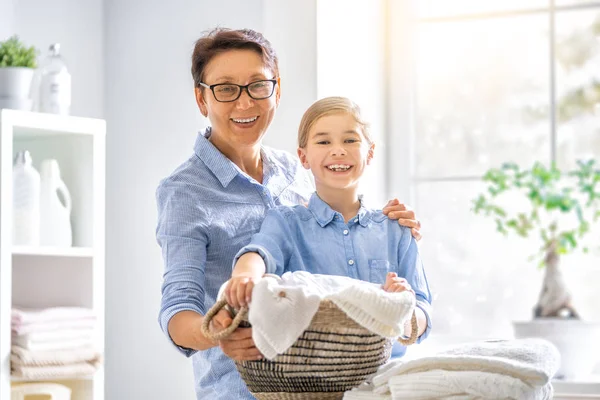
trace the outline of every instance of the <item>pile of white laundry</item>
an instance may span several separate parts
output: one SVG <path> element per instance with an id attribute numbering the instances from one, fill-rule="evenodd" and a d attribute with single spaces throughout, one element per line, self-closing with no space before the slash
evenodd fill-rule
<path id="1" fill-rule="evenodd" d="M 344 394 L 343 400 L 452 399 L 493 399 L 544 400 L 552 398 L 553 392 L 551 380 L 561 364 L 558 350 L 550 343 L 541 339 L 518 339 L 512 340 L 486 341 L 463 344 L 432 355 L 411 360 L 395 360 L 381 367 L 371 381 Z"/>
<path id="2" fill-rule="evenodd" d="M 92 309 L 80 307 L 52 307 L 41 309 L 31 309 L 13 308 L 11 314 L 11 372 L 12 376 L 35 380 L 87 376 L 95 373 L 101 364 L 101 355 L 95 345 L 96 317 Z"/>
<path id="3" fill-rule="evenodd" d="M 249 308 L 248 319 L 253 328 L 252 337 L 257 347 L 266 358 L 271 360 L 291 347 L 309 325 L 317 311 L 322 300 L 332 301 L 350 318 L 370 331 L 383 337 L 396 338 L 404 334 L 404 325 L 412 316 L 416 303 L 415 296 L 410 292 L 390 293 L 383 290 L 381 285 L 354 279 L 348 277 L 313 274 L 304 271 L 286 272 L 281 277 L 268 274 L 256 284 L 252 293 L 252 301 Z M 220 288 L 221 295 L 227 282 Z"/>

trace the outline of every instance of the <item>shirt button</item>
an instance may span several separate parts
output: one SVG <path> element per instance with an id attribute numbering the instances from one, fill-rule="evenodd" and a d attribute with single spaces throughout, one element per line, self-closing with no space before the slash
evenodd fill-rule
<path id="1" fill-rule="evenodd" d="M 349 265 L 353 265 L 354 264 L 354 260 L 350 259 L 348 262 Z"/>
<path id="2" fill-rule="evenodd" d="M 344 235 L 348 235 L 349 231 L 348 230 L 344 230 L 343 233 Z"/>

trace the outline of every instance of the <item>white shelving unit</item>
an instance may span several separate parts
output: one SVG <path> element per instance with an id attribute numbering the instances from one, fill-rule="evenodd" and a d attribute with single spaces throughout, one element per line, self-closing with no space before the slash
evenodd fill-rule
<path id="1" fill-rule="evenodd" d="M 105 120 L 63 116 L 3 109 L 0 113 L 0 391 L 0 399 L 10 399 L 10 387 L 28 381 L 10 376 L 11 321 L 11 309 L 13 304 L 23 307 L 39 308 L 57 306 L 77 306 L 93 308 L 98 320 L 95 339 L 97 348 L 104 354 L 105 252 Z M 61 176 L 70 192 L 73 204 L 71 219 L 73 234 L 73 248 L 39 247 L 12 247 L 12 160 L 17 151 L 30 150 L 36 170 L 43 159 L 52 158 L 57 159 L 61 170 Z M 93 376 L 72 377 L 53 381 L 72 387 L 72 400 L 104 400 L 104 371 L 101 367 Z"/>

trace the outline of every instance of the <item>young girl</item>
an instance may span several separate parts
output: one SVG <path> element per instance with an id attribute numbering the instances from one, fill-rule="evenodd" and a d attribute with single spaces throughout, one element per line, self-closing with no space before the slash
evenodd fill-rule
<path id="1" fill-rule="evenodd" d="M 381 284 L 383 289 L 389 292 L 411 291 L 416 297 L 419 342 L 429 334 L 431 296 L 416 242 L 408 229 L 387 218 L 381 211 L 367 208 L 362 202 L 358 192 L 359 181 L 373 157 L 375 146 L 357 105 L 344 97 L 328 97 L 315 102 L 304 114 L 298 132 L 298 154 L 304 168 L 310 169 L 315 179 L 316 191 L 310 199 L 308 206 L 282 206 L 269 210 L 259 232 L 253 236 L 250 243 L 239 251 L 235 258 L 232 277 L 225 289 L 224 294 L 229 304 L 236 309 L 250 302 L 254 283 L 266 273 L 281 275 L 285 272 L 301 270 L 316 274 L 339 275 Z M 407 349 L 398 344 L 391 355 L 397 357 L 403 355 Z M 410 337 L 411 329 L 409 320 L 405 327 L 405 335 Z"/>

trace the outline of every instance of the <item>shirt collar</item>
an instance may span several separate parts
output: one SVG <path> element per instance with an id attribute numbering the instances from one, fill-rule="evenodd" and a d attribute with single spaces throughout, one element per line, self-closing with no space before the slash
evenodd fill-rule
<path id="1" fill-rule="evenodd" d="M 222 185 L 223 187 L 227 187 L 228 185 L 239 172 L 234 163 L 219 151 L 208 139 L 211 133 L 211 127 L 207 127 L 204 132 L 199 132 L 194 147 L 194 151 L 198 157 L 211 171 L 215 175 Z"/>
<path id="2" fill-rule="evenodd" d="M 221 183 L 223 187 L 227 187 L 237 174 L 241 174 L 245 176 L 237 165 L 219 151 L 209 140 L 211 133 L 211 127 L 207 127 L 204 132 L 199 132 L 194 147 L 194 152 L 199 158 L 211 171 Z M 281 172 L 279 168 L 270 161 L 265 148 L 261 146 L 261 155 L 263 162 L 263 175 L 265 180 L 262 185 L 266 185 L 271 180 L 272 176 L 276 176 Z M 288 176 L 287 171 L 283 170 L 287 182 L 293 180 Z M 289 182 L 281 186 L 286 187 Z"/>
<path id="3" fill-rule="evenodd" d="M 324 227 L 330 223 L 338 213 L 335 211 L 314 192 L 309 200 L 308 209 L 310 210 L 314 217 L 321 227 Z M 364 205 L 362 199 L 362 194 L 359 198 L 361 204 L 357 216 L 358 222 L 361 226 L 366 227 L 370 224 L 370 217 L 368 211 Z"/>

